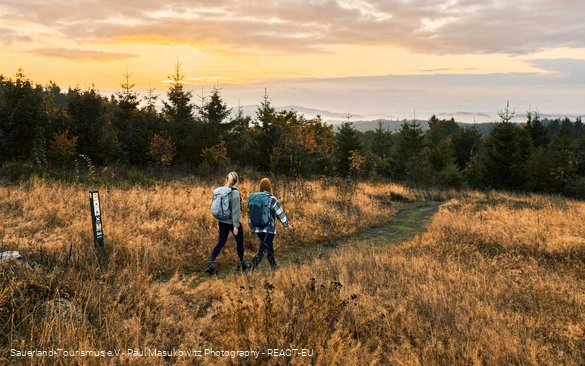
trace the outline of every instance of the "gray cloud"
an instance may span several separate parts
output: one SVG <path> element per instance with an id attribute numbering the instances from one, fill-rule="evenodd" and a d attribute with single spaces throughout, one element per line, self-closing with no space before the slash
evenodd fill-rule
<path id="1" fill-rule="evenodd" d="M 0 26 L 0 44 L 7 46 L 12 44 L 16 42 L 30 42 L 33 40 L 30 36 L 18 33 L 18 32 L 10 28 Z"/>
<path id="2" fill-rule="evenodd" d="M 47 57 L 63 58 L 68 60 L 79 61 L 115 61 L 129 58 L 138 57 L 138 55 L 130 54 L 99 51 L 59 48 L 39 48 L 28 51 L 32 54 Z"/>
<path id="3" fill-rule="evenodd" d="M 558 59 L 538 59 L 529 61 L 533 66 L 556 73 L 552 78 L 573 84 L 585 84 L 585 60 L 579 59 L 562 58 Z"/>
<path id="4" fill-rule="evenodd" d="M 291 0 L 271 1 L 203 0 L 195 2 L 186 0 L 171 0 L 164 2 L 149 0 L 128 0 L 121 2 L 112 0 L 96 1 L 85 0 L 61 2 L 50 2 L 38 0 L 4 0 L 0 6 L 0 17 L 22 19 L 55 29 L 76 40 L 109 40 L 123 36 L 163 37 L 187 44 L 197 44 L 204 42 L 225 46 L 233 52 L 248 47 L 269 52 L 321 52 L 324 46 L 342 44 L 399 46 L 415 52 L 438 54 L 493 53 L 524 54 L 555 47 L 585 47 L 585 25 L 581 18 L 585 11 L 585 2 L 581 0 L 518 0 L 511 2 L 496 0 L 388 0 L 384 1 L 362 0 L 359 6 L 348 6 L 336 0 Z"/>

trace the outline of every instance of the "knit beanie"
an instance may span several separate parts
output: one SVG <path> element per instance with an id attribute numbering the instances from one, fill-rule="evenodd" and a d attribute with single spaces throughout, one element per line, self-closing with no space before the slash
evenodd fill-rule
<path id="1" fill-rule="evenodd" d="M 270 193 L 272 192 L 271 188 L 272 189 L 270 180 L 267 178 L 263 178 L 260 183 L 260 191 L 266 191 Z"/>

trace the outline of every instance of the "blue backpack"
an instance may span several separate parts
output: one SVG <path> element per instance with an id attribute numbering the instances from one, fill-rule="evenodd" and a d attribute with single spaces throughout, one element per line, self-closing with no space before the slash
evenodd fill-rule
<path id="1" fill-rule="evenodd" d="M 270 193 L 263 191 L 265 192 L 258 192 L 250 194 L 248 202 L 249 214 L 250 223 L 254 226 L 258 228 L 265 228 L 271 224 L 270 209 Z"/>

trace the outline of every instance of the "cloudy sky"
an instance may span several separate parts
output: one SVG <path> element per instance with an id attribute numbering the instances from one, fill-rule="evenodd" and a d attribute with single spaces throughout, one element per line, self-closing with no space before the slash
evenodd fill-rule
<path id="1" fill-rule="evenodd" d="M 44 83 L 53 80 L 63 87 L 94 85 L 104 93 L 116 91 L 127 69 L 140 91 L 152 85 L 163 96 L 166 88 L 165 81 L 178 59 L 191 89 L 199 94 L 219 82 L 228 104 L 258 104 L 266 87 L 276 105 L 295 105 L 342 112 L 397 115 L 413 110 L 439 112 L 469 111 L 494 113 L 509 100 L 512 106 L 523 113 L 530 108 L 546 113 L 585 114 L 585 1 L 581 0 L 303 0 L 207 0 L 199 1 L 177 0 L 158 1 L 148 0 L 1 0 L 0 5 L 0 73 L 10 77 L 21 67 L 35 82 Z"/>

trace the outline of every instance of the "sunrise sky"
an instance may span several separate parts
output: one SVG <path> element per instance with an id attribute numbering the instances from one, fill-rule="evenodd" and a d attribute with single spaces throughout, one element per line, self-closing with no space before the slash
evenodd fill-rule
<path id="1" fill-rule="evenodd" d="M 298 105 L 341 112 L 396 115 L 412 110 L 443 112 L 465 111 L 494 113 L 509 100 L 512 106 L 523 113 L 530 108 L 546 113 L 585 114 L 585 0 L 398 0 L 378 1 L 366 0 L 262 1 L 210 0 L 198 1 L 176 0 L 159 1 L 147 0 L 0 0 L 0 74 L 12 77 L 20 67 L 37 83 L 53 80 L 62 87 L 94 85 L 105 94 L 117 90 L 127 69 L 140 92 L 150 84 L 164 97 L 166 77 L 172 72 L 174 62 L 180 61 L 189 87 L 200 95 L 202 85 L 219 84 L 229 105 L 259 103 L 266 86 L 275 105 Z"/>

